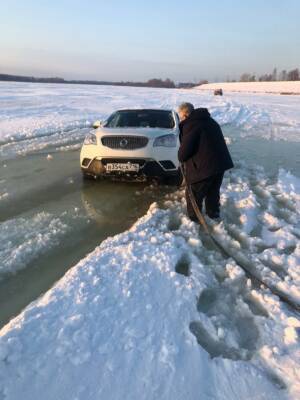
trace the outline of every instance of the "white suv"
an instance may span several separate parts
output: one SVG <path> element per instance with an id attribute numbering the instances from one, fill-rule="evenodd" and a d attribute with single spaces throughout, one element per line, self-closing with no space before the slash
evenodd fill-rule
<path id="1" fill-rule="evenodd" d="M 86 137 L 81 150 L 80 159 L 81 167 L 84 177 L 119 176 L 138 179 L 155 178 L 162 180 L 170 180 L 180 181 L 180 174 L 177 154 L 179 143 L 179 124 L 178 117 L 175 111 L 154 109 L 132 109 L 115 111 L 104 123 L 98 121 L 94 125 L 95 130 L 91 131 Z"/>

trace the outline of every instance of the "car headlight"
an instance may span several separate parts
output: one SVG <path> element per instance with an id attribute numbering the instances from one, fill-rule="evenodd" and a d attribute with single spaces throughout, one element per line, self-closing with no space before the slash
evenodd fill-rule
<path id="1" fill-rule="evenodd" d="M 176 137 L 174 134 L 167 134 L 169 135 L 165 135 L 157 137 L 154 141 L 153 146 L 156 147 L 160 146 L 167 147 L 176 147 L 177 138 Z"/>
<path id="2" fill-rule="evenodd" d="M 94 133 L 90 133 L 85 137 L 84 144 L 87 145 L 96 145 L 97 143 L 97 138 L 95 134 Z"/>

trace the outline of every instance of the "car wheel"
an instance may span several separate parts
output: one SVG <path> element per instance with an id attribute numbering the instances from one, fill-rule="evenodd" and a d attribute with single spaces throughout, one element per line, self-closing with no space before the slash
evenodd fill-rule
<path id="1" fill-rule="evenodd" d="M 177 186 L 179 187 L 182 183 L 183 179 L 182 174 L 179 168 L 177 172 L 175 175 L 172 175 L 160 178 L 160 183 L 163 184 L 173 186 Z"/>
<path id="2" fill-rule="evenodd" d="M 82 172 L 82 176 L 84 180 L 94 180 L 97 178 L 93 175 L 89 174 L 85 172 Z"/>

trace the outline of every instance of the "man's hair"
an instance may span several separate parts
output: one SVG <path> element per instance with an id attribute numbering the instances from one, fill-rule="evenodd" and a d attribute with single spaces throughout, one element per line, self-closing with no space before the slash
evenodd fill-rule
<path id="1" fill-rule="evenodd" d="M 183 112 L 188 116 L 194 111 L 194 107 L 193 104 L 192 104 L 188 102 L 183 102 L 185 103 L 181 103 L 178 108 L 178 111 L 182 111 Z"/>

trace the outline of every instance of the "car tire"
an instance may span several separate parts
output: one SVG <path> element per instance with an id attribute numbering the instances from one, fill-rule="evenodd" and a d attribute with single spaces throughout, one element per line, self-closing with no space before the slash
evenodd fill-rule
<path id="1" fill-rule="evenodd" d="M 178 186 L 178 187 L 182 184 L 183 178 L 182 174 L 180 169 L 178 169 L 176 174 L 163 177 L 160 178 L 160 183 L 163 184 L 173 186 Z"/>
<path id="2" fill-rule="evenodd" d="M 89 174 L 85 172 L 82 172 L 82 176 L 83 180 L 94 180 L 97 178 L 93 175 Z"/>

